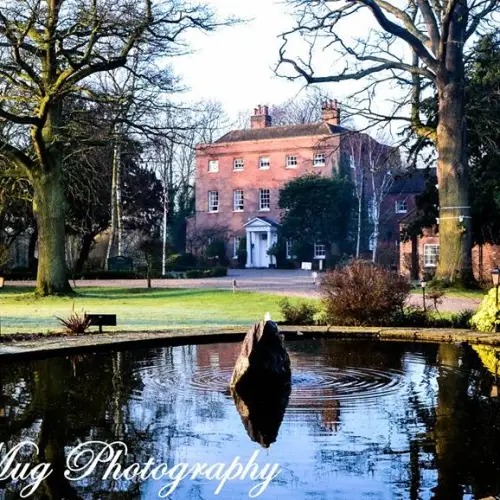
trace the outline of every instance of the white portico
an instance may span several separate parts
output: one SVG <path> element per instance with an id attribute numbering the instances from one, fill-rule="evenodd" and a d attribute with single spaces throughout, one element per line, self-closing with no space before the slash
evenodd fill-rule
<path id="1" fill-rule="evenodd" d="M 255 217 L 243 226 L 246 228 L 247 258 L 246 268 L 267 268 L 271 265 L 276 265 L 276 258 L 267 254 L 270 247 L 277 242 L 277 231 L 279 224 L 275 221 L 269 218 L 263 217 Z"/>

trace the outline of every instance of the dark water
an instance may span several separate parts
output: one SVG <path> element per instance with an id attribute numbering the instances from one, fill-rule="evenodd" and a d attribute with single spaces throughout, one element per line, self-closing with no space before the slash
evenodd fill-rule
<path id="1" fill-rule="evenodd" d="M 101 470 L 81 481 L 71 482 L 64 477 L 67 456 L 78 444 L 89 440 L 126 442 L 129 450 L 123 464 L 146 463 L 150 457 L 171 467 L 181 463 L 230 464 L 237 455 L 244 465 L 255 450 L 260 450 L 255 462 L 261 465 L 278 463 L 282 470 L 258 498 L 271 499 L 460 499 L 479 498 L 500 493 L 500 403 L 494 395 L 494 377 L 482 364 L 477 354 L 466 346 L 378 342 L 322 341 L 294 341 L 287 344 L 292 363 L 293 383 L 292 394 L 278 397 L 264 408 L 235 401 L 227 387 L 240 344 L 223 344 L 171 347 L 64 357 L 24 363 L 4 363 L 0 368 L 0 439 L 9 449 L 26 439 L 34 441 L 41 451 L 38 459 L 26 451 L 24 461 L 52 463 L 53 472 L 31 498 L 68 498 L 103 499 L 155 498 L 170 479 L 136 481 L 100 479 Z M 228 481 L 215 496 L 218 480 L 183 479 L 170 497 L 176 499 L 248 498 L 248 491 L 259 482 L 248 478 Z M 0 480 L 0 499 L 18 498 L 25 481 Z M 276 442 L 265 448 L 255 441 L 271 441 L 279 426 Z"/>

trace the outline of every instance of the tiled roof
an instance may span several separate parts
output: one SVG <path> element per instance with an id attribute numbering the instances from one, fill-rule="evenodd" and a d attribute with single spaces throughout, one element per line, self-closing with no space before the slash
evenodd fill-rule
<path id="1" fill-rule="evenodd" d="M 266 217 L 257 217 L 260 219 L 268 223 L 272 226 L 277 228 L 280 227 L 280 224 L 276 221 L 273 219 Z"/>
<path id="2" fill-rule="evenodd" d="M 257 216 L 259 217 L 254 217 L 245 224 L 244 223 L 244 227 L 249 225 L 255 221 L 260 220 L 276 228 L 280 227 L 279 223 L 273 219 L 267 217 L 261 216 Z"/>
<path id="3" fill-rule="evenodd" d="M 274 139 L 311 136 L 330 136 L 347 131 L 343 127 L 330 125 L 324 122 L 293 125 L 283 126 L 269 127 L 254 129 L 237 130 L 229 132 L 216 141 L 216 143 L 236 142 L 245 141 L 255 141 L 269 139 Z"/>

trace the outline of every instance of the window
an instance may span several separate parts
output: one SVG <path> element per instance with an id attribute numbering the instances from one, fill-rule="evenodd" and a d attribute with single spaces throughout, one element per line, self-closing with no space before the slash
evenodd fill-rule
<path id="1" fill-rule="evenodd" d="M 314 258 L 317 259 L 325 259 L 326 257 L 326 245 L 322 244 L 319 244 L 315 243 L 314 246 Z"/>
<path id="2" fill-rule="evenodd" d="M 268 157 L 260 157 L 259 160 L 259 169 L 269 169 L 270 167 L 270 158 Z"/>
<path id="3" fill-rule="evenodd" d="M 233 191 L 233 210 L 236 212 L 243 212 L 244 210 L 244 194 L 242 190 L 237 190 Z"/>
<path id="4" fill-rule="evenodd" d="M 233 170 L 238 171 L 240 171 L 244 169 L 244 160 L 242 159 L 234 159 L 233 164 Z"/>
<path id="5" fill-rule="evenodd" d="M 286 168 L 296 168 L 298 164 L 298 160 L 296 155 L 295 157 L 294 155 L 292 156 L 286 156 Z"/>
<path id="6" fill-rule="evenodd" d="M 234 236 L 233 239 L 233 259 L 237 259 L 238 257 L 238 253 L 241 240 L 242 239 L 238 236 Z"/>
<path id="7" fill-rule="evenodd" d="M 407 213 L 407 201 L 405 200 L 397 200 L 395 203 L 395 212 L 398 213 Z"/>
<path id="8" fill-rule="evenodd" d="M 218 160 L 210 160 L 208 163 L 208 171 L 211 172 L 218 172 L 219 170 L 219 164 Z"/>
<path id="9" fill-rule="evenodd" d="M 259 210 L 263 211 L 267 211 L 270 210 L 270 190 L 268 189 L 260 189 L 259 196 Z"/>
<path id="10" fill-rule="evenodd" d="M 209 212 L 218 212 L 219 208 L 219 198 L 218 191 L 209 191 L 208 194 L 208 208 Z"/>
<path id="11" fill-rule="evenodd" d="M 326 162 L 325 154 L 323 153 L 318 153 L 313 155 L 313 166 L 318 167 L 320 167 L 325 166 Z"/>
<path id="12" fill-rule="evenodd" d="M 439 254 L 439 244 L 424 244 L 424 251 L 423 255 L 424 259 L 424 267 L 437 267 Z"/>

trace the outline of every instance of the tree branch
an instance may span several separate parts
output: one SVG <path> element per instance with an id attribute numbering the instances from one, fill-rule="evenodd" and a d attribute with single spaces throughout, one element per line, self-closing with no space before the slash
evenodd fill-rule
<path id="1" fill-rule="evenodd" d="M 378 0 L 349 0 L 355 2 L 360 3 L 368 7 L 372 12 L 379 25 L 387 32 L 407 42 L 417 54 L 422 61 L 426 64 L 428 68 L 434 72 L 438 70 L 438 65 L 436 59 L 428 52 L 426 48 L 419 39 L 406 29 L 389 20 L 384 14 L 377 2 Z"/>

